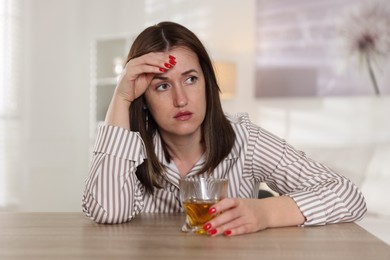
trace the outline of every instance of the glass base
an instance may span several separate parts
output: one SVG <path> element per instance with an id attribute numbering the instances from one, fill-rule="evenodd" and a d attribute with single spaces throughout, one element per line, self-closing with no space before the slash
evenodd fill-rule
<path id="1" fill-rule="evenodd" d="M 185 224 L 182 226 L 181 231 L 184 232 L 189 233 L 193 233 L 197 234 L 206 235 L 207 233 L 208 232 L 204 230 L 203 227 L 199 226 L 196 226 L 194 227 L 189 224 L 187 220 L 186 220 Z"/>

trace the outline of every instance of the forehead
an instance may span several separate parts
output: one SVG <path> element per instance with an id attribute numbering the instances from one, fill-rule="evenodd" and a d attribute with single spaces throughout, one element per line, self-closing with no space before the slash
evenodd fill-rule
<path id="1" fill-rule="evenodd" d="M 190 64 L 199 66 L 199 61 L 197 56 L 195 52 L 188 48 L 179 46 L 180 47 L 175 47 L 168 51 L 168 53 L 176 58 L 177 65 L 175 66 L 182 65 L 179 63 L 182 63 L 190 65 Z"/>

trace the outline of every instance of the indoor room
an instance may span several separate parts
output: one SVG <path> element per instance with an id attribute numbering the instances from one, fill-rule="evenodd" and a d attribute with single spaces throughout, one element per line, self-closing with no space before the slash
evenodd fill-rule
<path id="1" fill-rule="evenodd" d="M 29 213 L 40 214 L 44 212 L 62 214 L 79 213 L 79 217 L 85 221 L 91 221 L 82 214 L 82 199 L 91 164 L 98 127 L 104 123 L 107 110 L 123 69 L 130 48 L 137 36 L 147 27 L 163 21 L 170 21 L 181 24 L 196 34 L 206 48 L 212 60 L 221 93 L 222 109 L 228 114 L 247 113 L 251 122 L 281 138 L 313 160 L 319 162 L 352 181 L 364 196 L 368 208 L 365 217 L 356 223 L 390 247 L 390 208 L 386 193 L 390 179 L 390 53 L 390 2 L 365 0 L 245 0 L 165 0 L 0 0 L 0 215 Z M 274 196 L 282 195 L 262 182 L 259 189 L 269 191 Z M 111 236 L 124 231 L 117 228 L 104 234 Z M 7 223 L 3 223 L 2 230 L 8 232 Z M 9 256 L 18 256 L 10 248 Z M 209 248 L 218 247 L 212 241 Z M 0 257 L 4 249 L 0 244 Z"/>

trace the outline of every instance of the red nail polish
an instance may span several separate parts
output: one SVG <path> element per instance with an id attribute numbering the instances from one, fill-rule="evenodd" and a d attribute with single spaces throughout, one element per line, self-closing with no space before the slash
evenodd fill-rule
<path id="1" fill-rule="evenodd" d="M 210 214 L 210 215 L 215 213 L 216 211 L 217 210 L 213 207 L 208 210 L 208 214 Z"/>
<path id="2" fill-rule="evenodd" d="M 227 230 L 224 232 L 224 236 L 228 236 L 231 235 L 232 231 L 231 233 L 231 230 Z"/>
<path id="3" fill-rule="evenodd" d="M 165 67 L 170 69 L 171 67 L 172 69 L 173 65 L 168 63 L 165 63 L 164 65 Z"/>
<path id="4" fill-rule="evenodd" d="M 160 68 L 158 69 L 162 72 L 166 72 L 166 69 L 164 68 Z"/>
<path id="5" fill-rule="evenodd" d="M 170 59 L 169 62 L 170 64 L 175 65 L 176 63 L 176 61 L 172 59 Z"/>
<path id="6" fill-rule="evenodd" d="M 207 224 L 203 226 L 203 229 L 206 231 L 210 229 L 211 228 L 211 224 L 209 223 L 207 223 Z"/>
<path id="7" fill-rule="evenodd" d="M 209 235 L 213 235 L 217 233 L 217 230 L 215 229 L 213 229 L 208 232 Z"/>
<path id="8" fill-rule="evenodd" d="M 171 55 L 169 55 L 169 59 L 174 60 L 177 58 Z"/>

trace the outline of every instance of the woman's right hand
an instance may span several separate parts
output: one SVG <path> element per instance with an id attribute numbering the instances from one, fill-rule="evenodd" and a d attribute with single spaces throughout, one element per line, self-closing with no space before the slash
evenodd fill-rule
<path id="1" fill-rule="evenodd" d="M 155 75 L 164 73 L 176 64 L 175 57 L 171 56 L 165 52 L 151 52 L 128 61 L 121 74 L 105 118 L 105 123 L 109 125 L 118 126 L 123 128 L 130 129 L 129 114 L 129 108 L 132 102 L 146 91 L 152 80 Z"/>
<path id="2" fill-rule="evenodd" d="M 119 81 L 115 91 L 115 95 L 121 99 L 126 101 L 130 103 L 144 93 L 148 87 L 155 74 L 161 74 L 172 68 L 176 64 L 175 57 L 172 56 L 165 52 L 152 52 L 130 60 L 125 66 L 119 78 Z"/>

